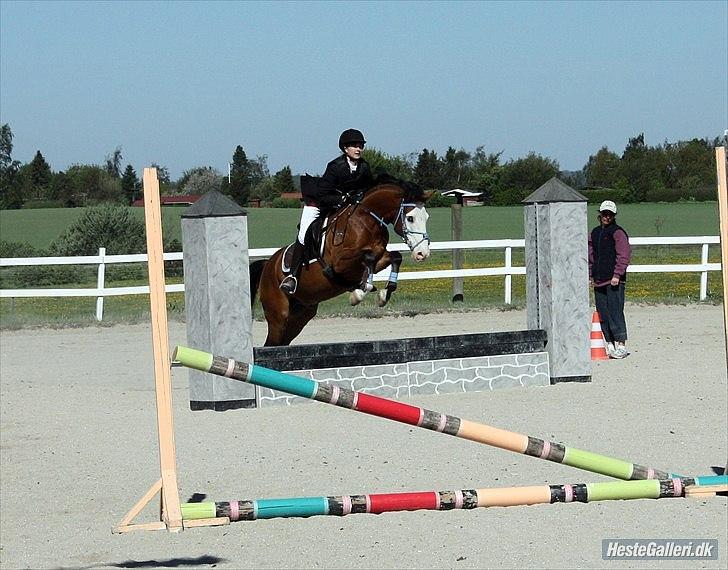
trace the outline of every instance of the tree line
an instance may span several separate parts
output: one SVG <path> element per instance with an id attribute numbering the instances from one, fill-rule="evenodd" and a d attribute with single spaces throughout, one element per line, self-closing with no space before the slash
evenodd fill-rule
<path id="1" fill-rule="evenodd" d="M 416 183 L 427 190 L 441 191 L 458 188 L 482 193 L 484 202 L 490 205 L 514 205 L 555 175 L 596 202 L 606 196 L 621 202 L 696 200 L 715 200 L 715 146 L 726 144 L 726 137 L 694 139 L 648 146 L 641 133 L 629 139 L 621 155 L 604 146 L 596 151 L 580 171 L 561 171 L 558 161 L 532 151 L 524 157 L 503 161 L 501 152 L 488 152 L 481 146 L 471 152 L 451 147 L 440 157 L 435 150 L 425 148 L 418 153 L 393 155 L 376 148 L 367 148 L 363 154 L 375 174 L 385 173 Z M 141 182 L 132 164 L 123 165 L 122 147 L 117 148 L 99 164 L 75 164 L 63 171 L 54 172 L 39 149 L 31 162 L 23 164 L 12 158 L 13 134 L 9 124 L 0 126 L 0 209 L 10 209 L 40 207 L 78 207 L 105 203 L 130 204 L 141 195 Z M 269 172 L 266 156 L 248 157 L 242 146 L 238 145 L 232 155 L 228 174 L 209 166 L 193 167 L 173 182 L 166 167 L 156 163 L 162 195 L 199 195 L 213 189 L 221 191 L 244 207 L 254 200 L 271 207 L 298 206 L 298 200 L 286 200 L 284 194 L 297 192 L 296 178 L 288 165 L 273 174 Z M 449 203 L 436 195 L 432 205 Z"/>

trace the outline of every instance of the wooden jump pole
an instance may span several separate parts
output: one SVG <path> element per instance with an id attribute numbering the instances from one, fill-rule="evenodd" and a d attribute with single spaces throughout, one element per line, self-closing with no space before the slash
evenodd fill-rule
<path id="1" fill-rule="evenodd" d="M 160 477 L 117 525 L 111 529 L 113 533 L 122 533 L 137 530 L 167 530 L 171 532 L 181 531 L 185 526 L 206 526 L 228 524 L 229 520 L 224 518 L 202 519 L 192 524 L 183 521 L 180 504 L 178 488 L 172 407 L 171 370 L 166 299 L 159 185 L 156 168 L 145 168 L 143 178 L 145 221 L 147 247 L 152 336 L 159 448 Z M 155 522 L 131 524 L 133 520 L 158 493 L 160 494 L 160 520 Z"/>
<path id="2" fill-rule="evenodd" d="M 715 148 L 717 183 L 717 188 L 719 211 L 720 244 L 721 248 L 721 266 L 723 294 L 724 334 L 727 370 L 728 368 L 728 180 L 726 156 L 726 146 Z M 728 474 L 728 459 L 724 470 L 724 474 Z"/>

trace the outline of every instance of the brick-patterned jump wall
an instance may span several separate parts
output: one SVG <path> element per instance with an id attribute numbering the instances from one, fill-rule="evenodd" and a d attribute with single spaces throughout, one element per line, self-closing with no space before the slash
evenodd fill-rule
<path id="1" fill-rule="evenodd" d="M 316 380 L 329 382 L 354 390 L 390 398 L 401 398 L 422 394 L 484 391 L 493 389 L 532 386 L 548 386 L 550 382 L 548 354 L 545 348 L 547 337 L 544 330 L 518 331 L 372 341 L 254 348 L 254 362 L 259 365 Z M 308 400 L 260 387 L 260 406 L 304 402 Z"/>

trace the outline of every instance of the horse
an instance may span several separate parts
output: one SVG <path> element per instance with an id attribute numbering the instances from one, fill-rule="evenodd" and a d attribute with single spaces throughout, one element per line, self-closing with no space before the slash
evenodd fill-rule
<path id="1" fill-rule="evenodd" d="M 414 261 L 421 262 L 428 258 L 430 241 L 427 231 L 428 214 L 423 203 L 430 197 L 416 185 L 387 176 L 380 176 L 371 188 L 348 199 L 325 221 L 318 256 L 301 266 L 296 293 L 289 296 L 278 288 L 286 274 L 285 253 L 291 246 L 280 248 L 271 258 L 256 261 L 250 264 L 251 304 L 258 291 L 268 326 L 268 331 L 265 346 L 289 345 L 316 314 L 320 303 L 349 291 L 351 305 L 358 305 L 368 293 L 376 290 L 372 281 L 375 274 L 391 265 L 386 287 L 378 292 L 378 306 L 385 306 L 397 287 L 397 277 L 402 258 L 401 253 L 385 249 L 389 240 L 388 225 L 392 225 L 394 230 L 408 246 Z"/>

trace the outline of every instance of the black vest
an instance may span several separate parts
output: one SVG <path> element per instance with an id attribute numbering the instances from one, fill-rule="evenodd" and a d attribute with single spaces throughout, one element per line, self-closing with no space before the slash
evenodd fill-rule
<path id="1" fill-rule="evenodd" d="M 616 247 L 614 237 L 615 231 L 621 230 L 627 235 L 622 228 L 615 223 L 611 223 L 605 227 L 601 225 L 593 229 L 591 234 L 593 254 L 592 273 L 591 277 L 597 282 L 601 282 L 609 280 L 614 276 L 614 271 L 616 264 Z M 626 274 L 619 276 L 621 280 L 626 280 Z"/>

